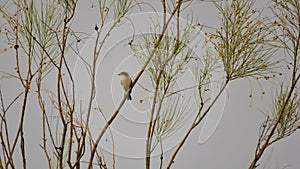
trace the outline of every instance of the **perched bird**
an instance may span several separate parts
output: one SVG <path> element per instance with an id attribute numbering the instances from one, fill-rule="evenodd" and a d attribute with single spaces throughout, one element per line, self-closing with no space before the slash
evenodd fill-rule
<path id="1" fill-rule="evenodd" d="M 121 84 L 125 92 L 126 92 L 130 89 L 132 85 L 132 81 L 128 73 L 126 72 L 122 72 L 118 74 L 120 76 L 121 80 Z M 130 90 L 128 95 L 127 100 L 132 100 L 131 95 L 131 90 Z"/>

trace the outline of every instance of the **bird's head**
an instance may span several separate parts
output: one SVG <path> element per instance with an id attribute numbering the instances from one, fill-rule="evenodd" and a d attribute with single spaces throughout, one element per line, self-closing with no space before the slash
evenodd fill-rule
<path id="1" fill-rule="evenodd" d="M 121 72 L 117 75 L 122 76 L 130 77 L 128 76 L 130 75 L 126 72 Z"/>

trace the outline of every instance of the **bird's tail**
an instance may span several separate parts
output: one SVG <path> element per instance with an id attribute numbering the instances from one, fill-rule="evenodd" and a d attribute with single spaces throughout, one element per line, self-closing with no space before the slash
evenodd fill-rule
<path id="1" fill-rule="evenodd" d="M 127 99 L 128 100 L 132 100 L 131 94 L 129 92 Z"/>

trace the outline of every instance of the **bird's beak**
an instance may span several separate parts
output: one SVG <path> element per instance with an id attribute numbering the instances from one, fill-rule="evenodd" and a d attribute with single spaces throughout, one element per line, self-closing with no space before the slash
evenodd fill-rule
<path id="1" fill-rule="evenodd" d="M 122 74 L 119 73 L 116 75 L 120 76 Z"/>

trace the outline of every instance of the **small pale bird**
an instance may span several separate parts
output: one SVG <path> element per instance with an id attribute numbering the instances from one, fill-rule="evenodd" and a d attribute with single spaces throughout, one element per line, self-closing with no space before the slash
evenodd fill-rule
<path id="1" fill-rule="evenodd" d="M 121 80 L 121 84 L 125 92 L 127 92 L 132 85 L 132 81 L 128 73 L 126 72 L 122 72 L 118 74 L 120 76 Z M 132 100 L 131 95 L 131 90 L 130 90 L 128 95 L 127 100 Z"/>

